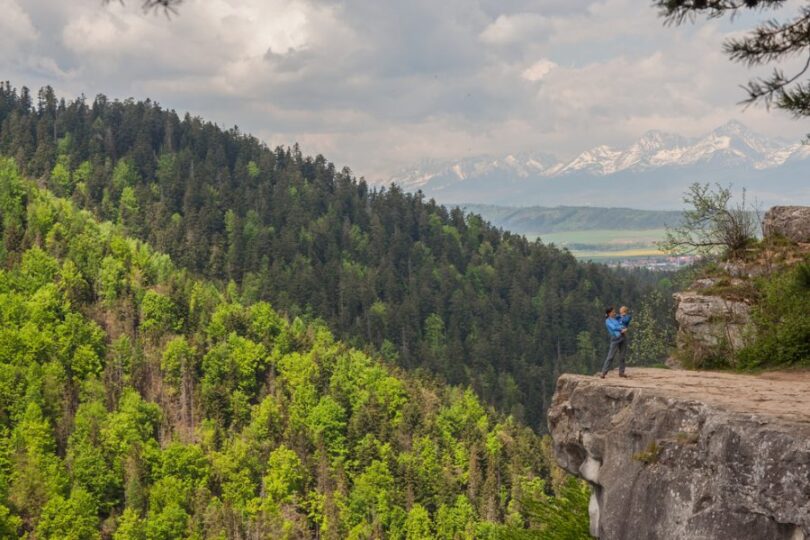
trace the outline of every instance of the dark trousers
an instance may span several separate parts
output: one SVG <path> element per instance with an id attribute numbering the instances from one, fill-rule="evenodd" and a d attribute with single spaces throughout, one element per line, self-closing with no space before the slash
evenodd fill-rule
<path id="1" fill-rule="evenodd" d="M 602 368 L 602 373 L 607 373 L 611 368 L 614 358 L 618 356 L 619 369 L 619 373 L 623 374 L 625 370 L 625 359 L 626 339 L 624 335 L 617 337 L 611 337 L 609 351 Z"/>

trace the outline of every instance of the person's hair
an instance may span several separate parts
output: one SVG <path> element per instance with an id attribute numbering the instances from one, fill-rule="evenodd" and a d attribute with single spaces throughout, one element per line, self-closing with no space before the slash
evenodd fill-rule
<path id="1" fill-rule="evenodd" d="M 610 306 L 605 309 L 605 318 L 608 318 L 611 312 L 614 311 L 614 307 L 612 306 Z"/>

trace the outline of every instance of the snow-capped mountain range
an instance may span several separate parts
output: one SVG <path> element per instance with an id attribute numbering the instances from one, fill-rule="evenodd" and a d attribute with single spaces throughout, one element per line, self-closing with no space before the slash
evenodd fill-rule
<path id="1" fill-rule="evenodd" d="M 580 204 L 603 206 L 614 204 L 650 208 L 675 208 L 680 206 L 680 195 L 693 181 L 731 183 L 740 188 L 744 187 L 763 204 L 810 203 L 810 145 L 767 137 L 753 132 L 737 121 L 732 121 L 702 137 L 688 138 L 659 131 L 650 131 L 625 149 L 599 146 L 586 151 L 567 162 L 560 162 L 550 155 L 539 153 L 512 154 L 502 157 L 481 157 L 441 163 L 427 161 L 390 179 L 407 191 L 420 190 L 443 203 L 503 204 L 521 206 L 533 205 Z"/>

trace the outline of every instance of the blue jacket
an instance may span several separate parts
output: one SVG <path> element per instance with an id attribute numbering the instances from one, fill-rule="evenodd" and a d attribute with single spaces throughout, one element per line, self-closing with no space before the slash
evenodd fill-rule
<path id="1" fill-rule="evenodd" d="M 627 314 L 623 316 L 620 315 L 618 319 L 620 321 L 623 328 L 627 328 L 629 325 L 632 319 L 632 315 L 628 313 L 629 314 Z"/>
<path id="2" fill-rule="evenodd" d="M 611 337 L 619 337 L 623 334 L 621 332 L 623 328 L 624 328 L 620 319 L 612 317 L 608 317 L 605 319 L 605 323 L 607 330 Z"/>

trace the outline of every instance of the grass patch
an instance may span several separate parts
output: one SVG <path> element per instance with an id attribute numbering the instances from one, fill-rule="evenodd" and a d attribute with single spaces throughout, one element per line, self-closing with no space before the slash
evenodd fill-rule
<path id="1" fill-rule="evenodd" d="M 634 454 L 633 459 L 647 465 L 657 463 L 661 453 L 662 448 L 656 441 L 652 441 L 644 451 Z"/>
<path id="2" fill-rule="evenodd" d="M 687 445 L 696 444 L 699 439 L 698 433 L 690 432 L 678 432 L 676 435 L 676 442 L 681 445 Z"/>

